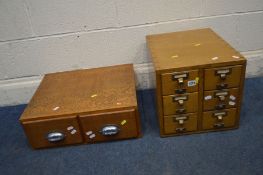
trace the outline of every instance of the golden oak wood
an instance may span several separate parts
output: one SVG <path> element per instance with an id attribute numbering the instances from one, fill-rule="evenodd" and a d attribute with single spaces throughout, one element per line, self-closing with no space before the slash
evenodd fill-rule
<path id="1" fill-rule="evenodd" d="M 203 126 L 202 124 L 203 129 L 213 129 L 216 127 L 213 125 L 217 124 L 224 123 L 224 126 L 222 127 L 231 127 L 235 126 L 236 120 L 236 109 L 234 108 L 232 108 L 230 109 L 223 110 L 218 112 L 225 112 L 227 113 L 223 116 L 221 121 L 219 121 L 217 117 L 214 114 L 217 112 L 215 111 L 208 111 L 203 113 Z"/>
<path id="2" fill-rule="evenodd" d="M 80 117 L 80 121 L 82 129 L 84 133 L 88 133 L 89 131 L 93 131 L 93 133 L 97 136 L 93 138 L 95 139 L 89 139 L 89 137 L 85 137 L 85 142 L 90 143 L 101 141 L 114 140 L 126 138 L 133 138 L 138 137 L 139 133 L 138 132 L 137 124 L 135 116 L 139 114 L 135 114 L 135 109 L 131 110 L 118 111 L 114 112 L 104 113 L 85 115 L 81 115 Z M 101 128 L 102 128 L 106 125 L 105 124 L 115 125 L 119 126 L 121 131 L 126 131 L 124 132 L 120 132 L 119 134 L 111 136 L 112 137 L 102 135 L 100 132 Z"/>
<path id="3" fill-rule="evenodd" d="M 62 146 L 62 145 L 75 144 L 83 142 L 83 141 L 80 128 L 79 129 L 79 124 L 76 116 L 71 116 L 73 117 L 68 116 L 70 117 L 64 117 L 52 119 L 48 119 L 33 121 L 27 121 L 22 123 L 26 134 L 27 134 L 28 139 L 33 148 L 49 147 Z M 65 135 L 65 139 L 60 142 L 54 143 L 49 142 L 46 138 L 49 132 L 60 132 L 64 134 Z M 75 131 L 66 129 L 70 126 L 74 128 Z M 70 133 L 73 131 L 74 133 L 75 134 Z"/>
<path id="4" fill-rule="evenodd" d="M 176 120 L 177 117 L 182 117 L 181 115 L 169 116 L 165 116 L 164 119 L 164 130 L 165 134 L 168 134 L 175 133 L 179 134 L 183 132 L 196 131 L 197 129 L 197 117 L 196 113 L 193 113 L 186 115 L 187 119 L 183 121 L 185 123 L 180 125 L 179 120 L 180 119 Z"/>
<path id="5" fill-rule="evenodd" d="M 135 77 L 132 64 L 125 64 L 127 65 L 122 65 L 107 67 L 55 73 L 45 75 L 41 83 L 24 112 L 20 118 L 20 121 L 24 127 L 25 132 L 34 148 L 46 147 L 59 145 L 69 144 L 77 142 L 79 143 L 87 140 L 87 136 L 84 129 L 86 128 L 81 119 L 85 117 L 78 117 L 81 116 L 87 116 L 87 118 L 96 118 L 100 123 L 102 125 L 110 124 L 111 118 L 114 122 L 122 120 L 131 120 L 130 123 L 128 121 L 122 126 L 118 137 L 113 136 L 112 139 L 116 138 L 121 139 L 139 137 L 141 133 L 140 130 L 140 123 L 137 105 L 135 82 Z M 74 137 L 78 134 L 69 135 L 72 137 L 66 137 L 63 141 L 55 143 L 47 143 L 46 138 L 47 132 L 60 131 L 67 134 L 66 125 L 63 125 L 63 121 L 67 121 L 67 128 L 76 125 L 74 128 L 81 135 L 81 139 Z M 97 123 L 92 119 L 91 122 L 95 122 L 94 124 L 95 134 L 99 128 L 95 126 Z M 46 120 L 50 121 L 49 125 L 44 124 Z M 104 139 L 107 140 L 111 140 L 111 135 Z M 134 129 L 133 134 L 125 134 L 130 132 Z M 100 135 L 98 134 L 91 139 L 94 139 Z M 123 113 L 123 111 L 131 111 L 133 112 Z M 35 131 L 39 129 L 43 128 L 43 131 Z M 126 124 L 132 127 L 130 128 L 126 127 Z M 112 113 L 112 115 L 108 115 L 108 113 Z M 122 123 L 114 123 L 120 125 Z M 103 139 L 99 139 L 98 140 L 103 141 Z M 73 122 L 71 126 L 70 122 Z M 103 118 L 102 120 L 98 118 Z"/>
<path id="6" fill-rule="evenodd" d="M 150 35 L 146 37 L 148 45 L 156 72 L 156 85 L 157 107 L 160 130 L 161 137 L 185 134 L 232 129 L 237 128 L 238 126 L 241 104 L 244 81 L 246 62 L 245 58 L 214 32 L 210 29 L 199 29 L 194 30 L 170 33 Z M 174 127 L 173 132 L 166 133 L 168 126 L 170 131 L 173 125 L 167 125 L 165 119 L 171 114 L 175 112 L 178 107 L 167 97 L 185 94 L 198 94 L 198 99 L 188 104 L 185 114 L 189 114 L 189 112 L 193 112 L 193 108 L 195 109 L 197 121 L 197 129 L 193 131 L 186 130 L 180 133 L 176 132 Z M 218 126 L 203 129 L 203 126 L 211 125 L 211 119 L 207 121 L 207 113 L 211 113 L 217 111 L 222 111 L 226 108 L 229 110 L 235 109 L 235 113 L 228 118 L 224 118 L 227 124 Z M 219 91 L 229 91 L 228 96 L 224 97 L 225 93 L 214 95 Z M 233 121 L 230 127 L 229 120 Z M 222 103 L 226 103 L 225 107 Z M 220 106 L 215 108 L 218 104 Z"/>
<path id="7" fill-rule="evenodd" d="M 229 88 L 238 87 L 240 83 L 240 79 L 242 68 L 242 66 L 238 65 L 237 66 L 233 66 L 220 68 L 206 69 L 205 70 L 205 74 L 204 76 L 206 77 L 204 86 L 205 90 L 208 90 L 217 89 L 217 85 L 219 85 L 223 83 L 229 85 L 225 88 Z M 221 70 L 227 70 L 231 71 L 227 74 L 225 79 L 221 79 L 216 73 L 216 71 L 220 71 Z"/>
<path id="8" fill-rule="evenodd" d="M 207 111 L 208 110 L 216 110 L 216 109 L 219 105 L 223 105 L 223 109 L 228 108 L 235 108 L 239 99 L 239 89 L 237 88 L 233 88 L 231 89 L 217 90 L 209 91 L 205 91 L 204 94 L 203 109 Z M 227 95 L 222 97 L 224 99 L 220 99 L 220 95 L 222 94 Z M 209 96 L 209 100 L 205 100 L 208 98 Z"/>
<path id="9" fill-rule="evenodd" d="M 174 81 L 171 77 L 172 77 L 172 74 L 170 73 L 165 73 L 167 74 L 162 74 L 162 92 L 163 95 L 168 95 L 173 94 L 175 93 L 175 89 L 179 89 L 179 87 L 187 90 L 185 91 L 188 92 L 193 92 L 198 91 L 198 86 L 194 86 L 190 87 L 187 86 L 187 81 L 185 80 L 183 80 L 183 84 L 181 85 L 179 85 L 178 81 Z M 198 77 L 198 70 L 194 70 L 192 71 L 188 71 L 189 75 L 189 79 L 196 79 L 194 78 Z"/>
<path id="10" fill-rule="evenodd" d="M 196 92 L 192 93 L 178 94 L 175 95 L 163 96 L 163 110 L 164 115 L 171 115 L 180 113 L 182 110 L 188 113 L 190 113 L 197 112 L 198 100 L 198 93 Z M 180 104 L 180 100 L 182 100 L 182 104 Z"/>

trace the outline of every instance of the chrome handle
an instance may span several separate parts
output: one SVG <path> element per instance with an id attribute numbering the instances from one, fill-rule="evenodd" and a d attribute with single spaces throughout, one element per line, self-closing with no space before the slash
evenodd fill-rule
<path id="1" fill-rule="evenodd" d="M 226 79 L 226 75 L 227 75 L 231 73 L 231 69 L 222 69 L 220 70 L 216 70 L 216 75 L 220 75 L 219 76 L 221 80 L 225 80 Z"/>
<path id="2" fill-rule="evenodd" d="M 177 96 L 173 97 L 173 102 L 176 102 L 181 106 L 185 103 L 183 102 L 188 100 L 188 96 L 186 95 L 184 96 Z"/>
<path id="3" fill-rule="evenodd" d="M 223 116 L 224 118 L 227 114 L 227 112 L 225 111 L 221 112 L 216 112 L 214 113 L 214 117 L 216 117 L 218 121 L 222 121 L 223 120 Z"/>
<path id="4" fill-rule="evenodd" d="M 47 140 L 50 142 L 56 142 L 64 140 L 65 136 L 63 133 L 57 132 L 52 132 L 47 135 Z"/>
<path id="5" fill-rule="evenodd" d="M 101 130 L 102 131 L 100 131 L 102 135 L 107 136 L 115 135 L 119 133 L 120 130 L 118 126 L 116 125 L 106 125 L 108 126 L 104 126 Z"/>
<path id="6" fill-rule="evenodd" d="M 227 91 L 218 91 L 220 92 L 216 92 L 214 96 L 218 98 L 220 102 L 221 101 L 225 101 L 229 94 L 229 92 Z"/>
<path id="7" fill-rule="evenodd" d="M 178 84 L 182 86 L 184 83 L 184 79 L 187 79 L 189 75 L 189 73 L 187 72 L 183 73 L 174 73 L 172 76 L 172 80 L 174 80 L 178 81 Z"/>

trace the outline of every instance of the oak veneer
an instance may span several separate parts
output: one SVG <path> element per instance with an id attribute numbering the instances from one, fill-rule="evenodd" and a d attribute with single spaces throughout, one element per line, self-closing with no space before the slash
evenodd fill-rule
<path id="1" fill-rule="evenodd" d="M 210 29 L 199 29 L 195 30 L 177 32 L 151 35 L 146 37 L 147 42 L 150 52 L 155 70 L 156 84 L 157 107 L 160 131 L 162 137 L 196 133 L 211 131 L 219 131 L 237 128 L 239 125 L 239 121 L 244 81 L 245 75 L 246 61 L 244 57 L 214 32 Z M 191 98 L 181 101 L 179 106 L 177 100 L 171 100 L 173 96 L 195 96 L 197 100 Z"/>
<path id="2" fill-rule="evenodd" d="M 84 143 L 94 143 L 100 141 L 104 141 L 139 137 L 141 135 L 140 128 L 140 123 L 136 97 L 135 78 L 132 64 L 121 65 L 108 67 L 54 73 L 45 75 L 40 85 L 20 118 L 21 123 L 27 136 L 29 141 L 33 148 L 51 147 L 71 144 Z M 102 130 L 106 126 L 111 126 L 111 128 L 106 128 L 109 135 L 103 135 Z M 47 140 L 52 136 L 55 141 Z M 51 133 L 60 133 L 56 135 L 48 135 Z M 114 127 L 119 130 L 115 133 Z"/>

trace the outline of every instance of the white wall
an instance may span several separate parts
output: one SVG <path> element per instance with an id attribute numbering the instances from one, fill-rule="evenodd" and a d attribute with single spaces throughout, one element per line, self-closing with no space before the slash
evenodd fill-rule
<path id="1" fill-rule="evenodd" d="M 263 0 L 146 0 L 31 0 L 0 0 L 0 105 L 10 105 L 28 102 L 39 82 L 42 74 L 53 72 L 83 68 L 87 68 L 134 62 L 138 79 L 138 88 L 148 88 L 154 85 L 149 74 L 152 70 L 145 41 L 145 35 L 198 28 L 211 27 L 235 48 L 249 58 L 248 76 L 262 75 L 263 59 Z"/>

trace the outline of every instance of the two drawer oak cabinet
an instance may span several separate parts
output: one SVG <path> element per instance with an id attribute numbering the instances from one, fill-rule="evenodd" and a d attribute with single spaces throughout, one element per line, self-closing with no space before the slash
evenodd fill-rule
<path id="1" fill-rule="evenodd" d="M 156 87 L 158 115 L 160 130 L 161 137 L 201 132 L 214 131 L 218 131 L 237 128 L 239 124 L 239 119 L 245 73 L 246 61 L 244 57 L 234 49 L 215 33 L 210 29 L 200 29 L 188 31 L 163 34 L 151 35 L 146 37 L 155 69 L 156 75 Z"/>
<path id="2" fill-rule="evenodd" d="M 132 64 L 123 65 L 108 67 L 56 73 L 45 75 L 41 83 L 30 102 L 26 108 L 20 119 L 26 135 L 33 148 L 52 147 L 71 144 L 90 143 L 113 140 L 131 138 L 135 138 L 140 136 L 140 124 L 136 97 L 135 78 Z"/>

